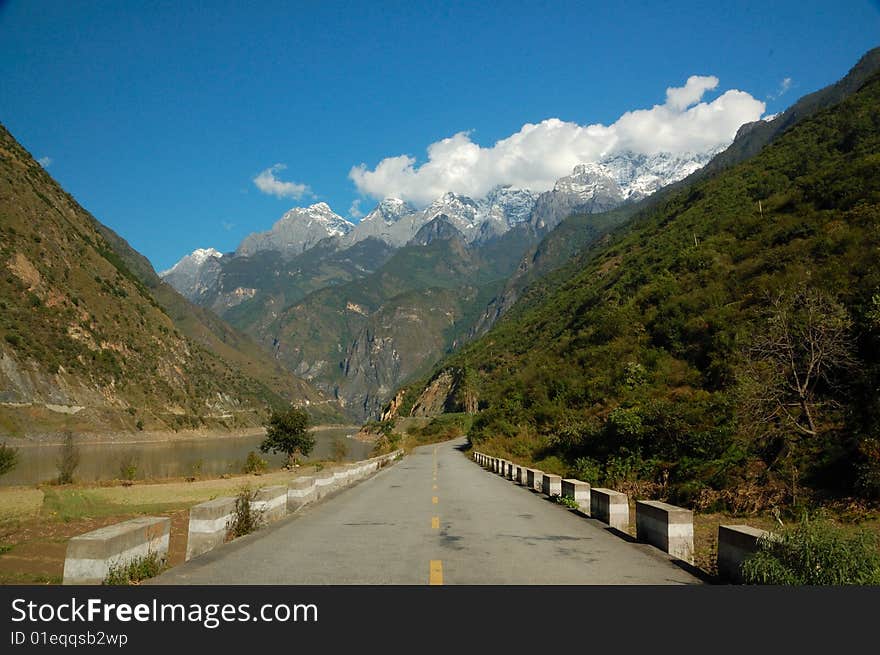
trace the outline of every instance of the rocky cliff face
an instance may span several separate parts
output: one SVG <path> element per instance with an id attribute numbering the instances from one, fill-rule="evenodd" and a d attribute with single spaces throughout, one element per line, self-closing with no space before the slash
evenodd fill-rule
<path id="1" fill-rule="evenodd" d="M 430 417 L 438 415 L 446 411 L 450 411 L 454 389 L 454 379 L 452 373 L 448 370 L 444 370 L 429 383 L 421 393 L 414 404 L 410 414 L 414 417 Z"/>

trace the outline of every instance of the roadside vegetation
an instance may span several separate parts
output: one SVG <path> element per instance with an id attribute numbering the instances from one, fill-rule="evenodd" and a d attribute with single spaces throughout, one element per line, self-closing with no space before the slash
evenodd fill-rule
<path id="1" fill-rule="evenodd" d="M 127 563 L 111 566 L 109 572 L 101 584 L 105 585 L 136 585 L 145 580 L 157 576 L 163 569 L 166 563 L 158 557 L 157 553 L 151 552 L 144 556 L 135 559 Z"/>
<path id="2" fill-rule="evenodd" d="M 835 525 L 823 516 L 812 517 L 805 513 L 798 523 L 761 540 L 760 551 L 745 562 L 743 569 L 744 579 L 749 584 L 794 585 L 880 585 L 880 539 L 876 533 L 863 529 L 851 530 Z"/>
<path id="3" fill-rule="evenodd" d="M 236 496 L 235 507 L 234 512 L 227 527 L 228 535 L 228 539 L 234 539 L 250 533 L 258 529 L 261 523 L 261 512 L 253 507 L 253 502 L 256 495 L 256 491 L 251 489 L 248 485 L 239 490 Z"/>
<path id="4" fill-rule="evenodd" d="M 523 297 L 489 333 L 446 360 L 436 371 L 458 373 L 468 384 L 453 391 L 479 407 L 468 436 L 481 450 L 523 461 L 552 472 L 710 512 L 752 515 L 778 508 L 796 508 L 848 497 L 870 508 L 880 496 L 880 272 L 876 256 L 880 243 L 876 222 L 880 207 L 880 78 L 875 76 L 845 102 L 793 127 L 753 159 L 668 196 L 605 239 L 589 247 Z M 404 406 L 417 395 L 424 383 L 404 394 Z"/>

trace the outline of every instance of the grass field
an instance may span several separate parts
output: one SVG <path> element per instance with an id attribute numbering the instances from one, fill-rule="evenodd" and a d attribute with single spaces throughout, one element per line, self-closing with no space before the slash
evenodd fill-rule
<path id="1" fill-rule="evenodd" d="M 244 485 L 254 488 L 288 483 L 291 479 L 314 471 L 317 466 L 308 466 L 292 471 L 277 471 L 258 475 L 244 475 L 192 481 L 176 480 L 152 483 L 137 483 L 126 486 L 120 483 L 97 486 L 77 485 L 0 488 L 0 584 L 57 584 L 61 582 L 67 542 L 71 537 L 138 516 L 149 515 L 170 517 L 172 522 L 169 561 L 172 565 L 183 561 L 185 554 L 189 507 L 212 498 L 235 495 Z"/>

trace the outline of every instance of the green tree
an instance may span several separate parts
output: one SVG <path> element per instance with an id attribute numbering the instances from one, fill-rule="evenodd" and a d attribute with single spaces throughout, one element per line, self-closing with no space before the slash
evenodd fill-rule
<path id="1" fill-rule="evenodd" d="M 260 445 L 260 451 L 265 452 L 282 452 L 286 454 L 289 466 L 295 463 L 295 455 L 298 453 L 305 457 L 311 452 L 315 444 L 315 438 L 309 431 L 309 418 L 306 412 L 293 406 L 281 411 L 274 410 L 264 425 L 266 429 L 266 437 Z"/>
<path id="2" fill-rule="evenodd" d="M 5 442 L 0 445 L 0 476 L 11 471 L 18 464 L 18 451 L 16 448 L 7 446 Z"/>

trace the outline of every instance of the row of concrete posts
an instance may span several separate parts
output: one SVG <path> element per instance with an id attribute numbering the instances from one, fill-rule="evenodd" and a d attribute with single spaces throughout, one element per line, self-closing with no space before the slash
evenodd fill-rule
<path id="1" fill-rule="evenodd" d="M 166 517 L 139 517 L 73 537 L 68 543 L 64 565 L 63 584 L 101 584 L 113 566 L 122 566 L 153 553 L 163 562 L 167 557 L 170 537 L 170 519 Z M 363 480 L 402 455 L 402 451 L 398 450 L 386 455 L 322 470 L 311 475 L 294 478 L 289 484 L 265 487 L 257 489 L 250 501 L 250 508 L 259 518 L 260 524 L 268 524 L 296 512 L 302 508 L 344 488 Z M 230 526 L 236 510 L 236 497 L 218 497 L 190 508 L 186 555 L 186 561 L 211 550 L 228 541 Z"/>
<path id="2" fill-rule="evenodd" d="M 484 468 L 531 490 L 549 497 L 564 497 L 573 502 L 578 513 L 601 521 L 617 531 L 628 533 L 630 521 L 630 507 L 628 495 L 611 489 L 593 487 L 587 482 L 575 479 L 564 479 L 560 476 L 516 464 L 511 461 L 474 451 L 473 460 Z M 636 540 L 655 546 L 675 558 L 690 564 L 694 563 L 693 511 L 658 501 L 640 500 L 635 503 Z M 717 564 L 719 579 L 729 582 L 742 583 L 742 563 L 758 550 L 760 540 L 768 532 L 743 525 L 725 525 L 718 528 Z"/>

